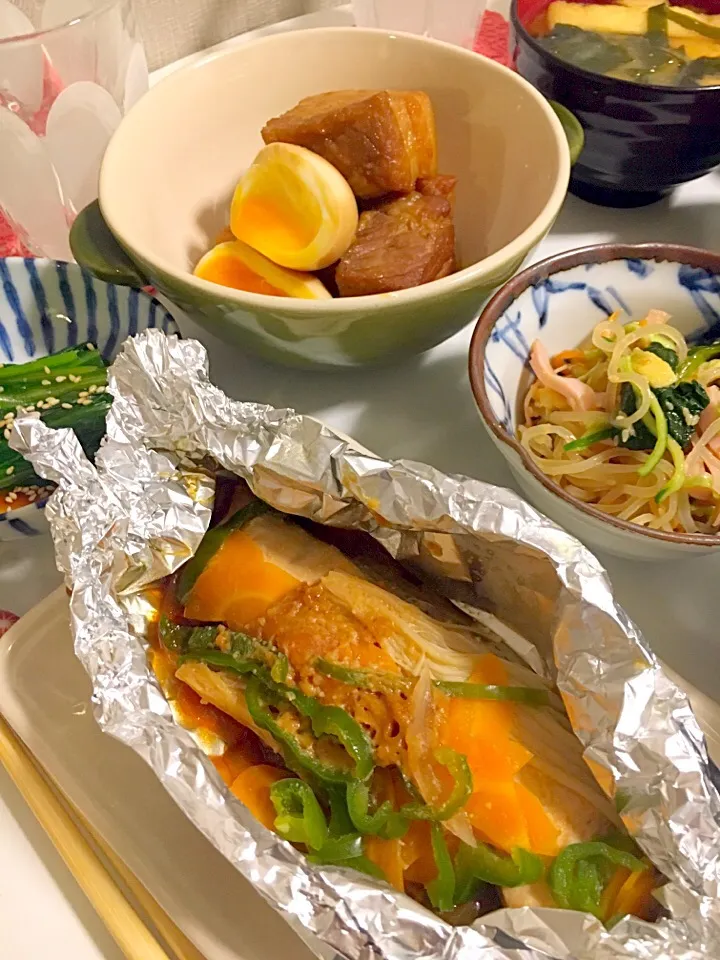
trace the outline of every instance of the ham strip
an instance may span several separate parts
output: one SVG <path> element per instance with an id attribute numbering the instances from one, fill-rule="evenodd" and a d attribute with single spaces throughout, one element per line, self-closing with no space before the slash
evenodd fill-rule
<path id="1" fill-rule="evenodd" d="M 597 395 L 588 385 L 574 377 L 561 376 L 553 370 L 548 352 L 539 340 L 535 340 L 532 346 L 530 356 L 530 365 L 537 379 L 546 387 L 562 395 L 570 404 L 573 410 L 588 411 L 601 408 Z"/>

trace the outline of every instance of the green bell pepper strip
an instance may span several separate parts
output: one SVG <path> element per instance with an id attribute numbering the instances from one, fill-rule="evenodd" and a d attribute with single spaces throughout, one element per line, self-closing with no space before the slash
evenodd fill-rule
<path id="1" fill-rule="evenodd" d="M 287 753 L 289 761 L 326 783 L 341 783 L 356 779 L 366 779 L 374 767 L 372 745 L 366 733 L 354 719 L 339 707 L 327 707 L 291 688 L 284 688 L 272 683 L 269 677 L 262 677 L 256 670 L 249 676 L 245 691 L 247 706 L 253 721 L 260 727 L 268 731 L 283 747 Z M 309 719 L 315 736 L 329 735 L 337 738 L 354 761 L 354 770 L 334 766 L 319 759 L 311 748 L 304 747 L 295 736 L 281 726 L 271 712 L 270 707 L 277 707 L 287 703 L 295 707 L 299 713 Z"/>
<path id="2" fill-rule="evenodd" d="M 447 696 L 468 699 L 517 702 L 534 706 L 544 706 L 550 704 L 550 699 L 548 691 L 541 688 L 514 686 L 490 685 L 462 682 L 447 681 L 435 681 L 434 686 Z"/>
<path id="3" fill-rule="evenodd" d="M 347 667 L 334 663 L 323 658 L 318 658 L 313 665 L 322 674 L 339 682 L 363 689 L 392 693 L 411 690 L 414 683 L 411 679 L 385 672 Z"/>
<path id="4" fill-rule="evenodd" d="M 605 884 L 600 872 L 599 865 L 591 860 L 580 860 L 577 865 L 575 879 L 573 887 L 573 897 L 574 909 L 591 914 L 602 920 L 600 902 Z"/>
<path id="5" fill-rule="evenodd" d="M 427 893 L 433 907 L 440 912 L 449 912 L 455 905 L 455 872 L 445 839 L 443 829 L 438 823 L 433 823 L 431 827 L 431 845 L 438 872 L 436 878 L 426 885 Z"/>
<path id="6" fill-rule="evenodd" d="M 411 803 L 404 805 L 399 812 L 410 819 L 429 820 L 435 822 L 447 821 L 464 807 L 472 793 L 473 787 L 472 775 L 466 757 L 447 747 L 442 747 L 435 751 L 435 758 L 448 770 L 454 781 L 450 795 L 442 805 L 436 808 L 429 804 Z"/>
<path id="7" fill-rule="evenodd" d="M 316 700 L 303 696 L 300 701 L 296 696 L 295 701 L 299 711 L 310 720 L 315 737 L 332 736 L 338 739 L 355 763 L 353 779 L 364 780 L 369 777 L 375 767 L 372 743 L 364 730 L 348 712 L 339 707 L 322 705 Z"/>
<path id="8" fill-rule="evenodd" d="M 243 674 L 251 671 L 246 664 L 250 664 L 270 668 L 272 680 L 282 685 L 289 672 L 289 663 L 286 656 L 275 648 L 239 631 L 230 631 L 223 627 L 213 626 L 192 628 L 185 643 L 184 657 L 188 660 L 199 660 L 218 667 Z M 223 643 L 223 647 L 216 646 L 220 639 Z"/>
<path id="9" fill-rule="evenodd" d="M 461 845 L 456 855 L 455 866 L 457 879 L 456 900 L 459 903 L 467 902 L 472 896 L 478 882 L 488 883 L 501 887 L 515 887 L 538 882 L 544 875 L 544 864 L 540 857 L 521 848 L 513 848 L 510 858 L 497 853 L 486 844 L 479 842 L 474 848 L 465 844 Z"/>
<path id="10" fill-rule="evenodd" d="M 274 824 L 276 831 L 285 839 L 293 843 L 301 843 L 313 850 L 321 850 L 326 844 L 328 837 L 328 827 L 325 815 L 311 787 L 302 780 L 290 778 L 273 783 L 270 792 L 270 797 L 277 814 Z"/>
<path id="11" fill-rule="evenodd" d="M 281 684 L 286 683 L 290 668 L 289 660 L 285 654 L 281 653 L 280 652 L 270 671 L 272 680 L 276 683 Z"/>
<path id="12" fill-rule="evenodd" d="M 332 838 L 338 838 L 356 832 L 356 828 L 349 814 L 346 796 L 346 784 L 321 784 L 327 798 L 330 809 L 329 831 Z"/>
<path id="13" fill-rule="evenodd" d="M 605 860 L 614 865 L 624 867 L 633 872 L 646 870 L 644 862 L 627 851 L 618 849 L 603 841 L 592 841 L 568 845 L 554 860 L 548 872 L 547 879 L 554 899 L 558 906 L 568 909 L 587 909 L 587 903 L 594 903 L 597 890 L 594 874 L 584 868 L 578 871 L 579 862 L 596 858 Z M 602 891 L 601 887 L 595 908 L 599 910 L 599 902 Z"/>
<path id="14" fill-rule="evenodd" d="M 384 839 L 396 839 L 404 836 L 409 827 L 410 820 L 400 812 L 394 811 L 390 802 L 386 800 L 377 809 L 374 813 L 369 814 L 370 796 L 369 786 L 365 783 L 355 781 L 348 784 L 347 789 L 347 808 L 351 820 L 355 828 L 362 834 L 378 836 Z"/>
<path id="15" fill-rule="evenodd" d="M 573 441 L 566 443 L 563 448 L 566 452 L 581 451 L 586 449 L 595 443 L 614 437 L 617 433 L 617 429 L 611 425 L 609 425 L 600 429 L 593 431 L 587 433 Z"/>
<path id="16" fill-rule="evenodd" d="M 224 522 L 206 532 L 194 556 L 187 561 L 183 567 L 178 578 L 176 591 L 179 601 L 185 605 L 197 580 L 212 558 L 217 552 L 230 534 L 240 529 L 252 519 L 272 509 L 269 505 L 260 500 L 255 500 L 239 510 Z"/>
<path id="17" fill-rule="evenodd" d="M 183 653 L 187 647 L 188 641 L 193 628 L 188 626 L 176 623 L 169 619 L 164 613 L 160 618 L 158 625 L 158 637 L 162 644 L 169 650 L 179 653 Z"/>
<path id="18" fill-rule="evenodd" d="M 351 833 L 343 836 L 328 838 L 323 845 L 313 856 L 317 858 L 317 863 L 330 864 L 338 864 L 342 865 L 345 861 L 354 860 L 364 855 L 362 835 L 355 833 Z"/>
<path id="19" fill-rule="evenodd" d="M 319 658 L 314 665 L 319 672 L 338 681 L 358 688 L 390 693 L 412 690 L 414 680 L 378 671 L 350 668 Z M 549 697 L 546 691 L 533 688 L 487 685 L 457 682 L 433 681 L 433 686 L 448 696 L 490 700 L 507 700 L 536 705 L 548 705 Z"/>

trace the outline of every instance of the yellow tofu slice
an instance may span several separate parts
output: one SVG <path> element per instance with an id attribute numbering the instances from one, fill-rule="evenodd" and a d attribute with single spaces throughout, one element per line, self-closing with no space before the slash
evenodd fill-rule
<path id="1" fill-rule="evenodd" d="M 670 38 L 670 45 L 676 49 L 682 49 L 687 57 L 691 59 L 708 58 L 713 58 L 720 57 L 720 41 L 715 41 L 708 38 L 699 37 L 697 38 Z"/>
<path id="2" fill-rule="evenodd" d="M 629 6 L 610 4 L 586 4 L 570 2 L 566 0 L 555 0 L 549 6 L 547 12 L 548 25 L 551 31 L 556 25 L 566 25 L 597 33 L 611 33 L 627 35 L 644 35 L 647 31 L 647 7 L 637 5 Z M 667 28 L 669 38 L 684 38 L 699 39 L 694 31 L 668 20 Z M 703 23 L 720 28 L 720 15 L 689 14 L 688 9 L 671 7 L 686 16 L 691 15 Z"/>

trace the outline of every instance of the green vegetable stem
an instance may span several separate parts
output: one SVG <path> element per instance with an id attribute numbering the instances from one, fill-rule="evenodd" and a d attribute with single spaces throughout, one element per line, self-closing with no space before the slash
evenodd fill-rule
<path id="1" fill-rule="evenodd" d="M 35 486 L 43 483 L 28 461 L 10 448 L 7 442 L 12 421 L 20 409 L 38 412 L 43 422 L 53 429 L 73 428 L 86 455 L 92 460 L 105 433 L 105 417 L 112 403 L 112 396 L 106 392 L 107 374 L 103 359 L 93 345 L 85 343 L 27 363 L 0 365 L 0 425 L 4 434 L 0 438 L 0 491 L 22 486 Z"/>
<path id="2" fill-rule="evenodd" d="M 711 344 L 690 348 L 686 358 L 680 366 L 678 370 L 678 377 L 682 380 L 691 380 L 697 373 L 702 364 L 716 358 L 720 357 L 720 341 L 716 341 Z"/>

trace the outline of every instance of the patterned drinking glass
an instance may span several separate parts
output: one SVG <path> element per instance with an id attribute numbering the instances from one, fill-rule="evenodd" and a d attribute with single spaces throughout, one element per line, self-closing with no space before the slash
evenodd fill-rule
<path id="1" fill-rule="evenodd" d="M 472 46 L 479 20 L 486 7 L 486 0 L 353 0 L 352 7 L 357 26 L 402 31 L 426 36 L 467 47 Z"/>
<path id="2" fill-rule="evenodd" d="M 147 90 L 148 70 L 129 0 L 0 0 L 0 235 L 7 245 L 9 231 L 14 231 L 16 251 L 66 260 L 72 259 L 68 241 L 69 229 L 77 213 L 97 196 L 100 164 L 108 142 L 126 110 Z"/>

